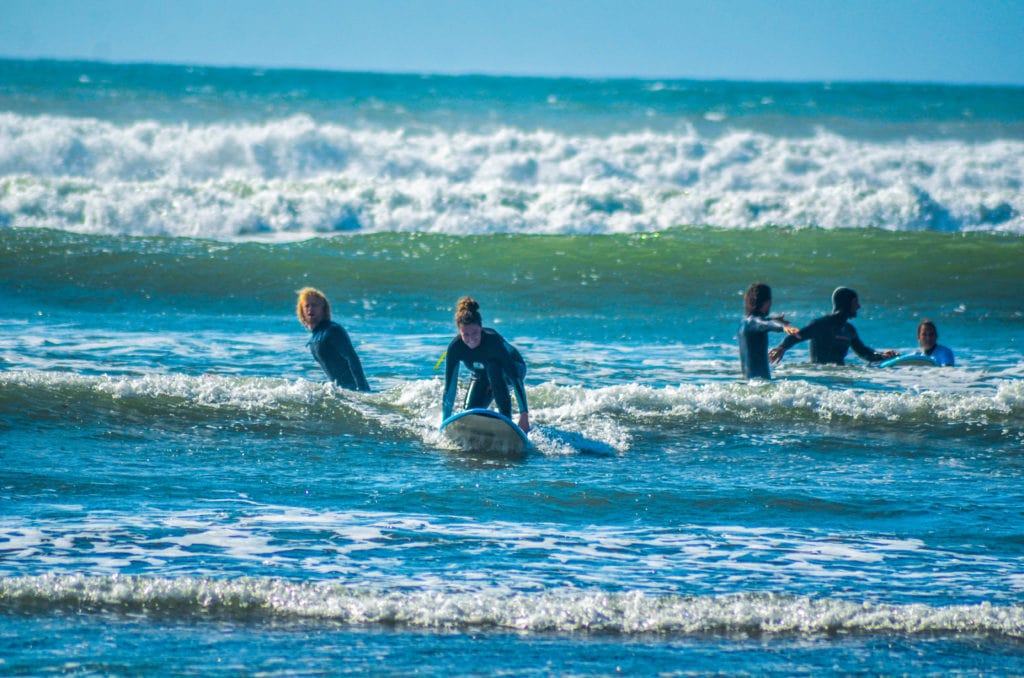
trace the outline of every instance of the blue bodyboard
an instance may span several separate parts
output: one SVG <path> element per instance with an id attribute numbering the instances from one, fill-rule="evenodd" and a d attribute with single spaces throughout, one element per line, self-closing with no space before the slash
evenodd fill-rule
<path id="1" fill-rule="evenodd" d="M 907 355 L 899 356 L 884 361 L 878 364 L 878 367 L 884 367 L 923 366 L 938 366 L 938 364 L 932 357 L 920 354 L 909 354 Z"/>

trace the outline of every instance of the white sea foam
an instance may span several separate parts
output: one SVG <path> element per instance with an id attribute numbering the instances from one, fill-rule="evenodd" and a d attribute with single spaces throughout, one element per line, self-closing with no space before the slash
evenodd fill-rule
<path id="1" fill-rule="evenodd" d="M 580 387 L 539 387 L 535 404 L 541 408 L 546 422 L 567 425 L 571 422 L 606 416 L 653 421 L 699 420 L 710 416 L 750 420 L 765 418 L 804 419 L 830 421 L 836 419 L 888 421 L 913 421 L 962 423 L 985 421 L 992 417 L 1010 417 L 1016 420 L 1021 415 L 1024 386 L 1018 381 L 1008 381 L 997 384 L 991 393 L 978 392 L 944 393 L 930 390 L 914 391 L 849 388 L 833 388 L 800 380 L 781 380 L 771 383 L 726 383 L 684 384 L 660 388 L 636 384 L 587 389 Z"/>
<path id="2" fill-rule="evenodd" d="M 942 422 L 962 426 L 1002 421 L 1016 435 L 1024 435 L 1019 426 L 1024 408 L 1024 382 L 1012 378 L 985 383 L 967 379 L 958 391 L 896 387 L 881 389 L 865 379 L 862 387 L 833 387 L 793 378 L 769 383 L 720 382 L 690 383 L 661 387 L 631 384 L 592 388 L 549 382 L 528 386 L 533 423 L 539 428 L 533 439 L 542 451 L 557 454 L 582 446 L 605 452 L 629 450 L 633 426 L 716 420 L 741 422 L 762 420 L 859 421 L 901 424 Z M 19 386 L 32 390 L 34 401 L 50 393 L 57 400 L 74 391 L 76 400 L 95 397 L 123 402 L 127 407 L 140 406 L 151 412 L 164 408 L 180 413 L 183 405 L 198 414 L 226 407 L 244 413 L 291 416 L 293 407 L 340 409 L 404 435 L 422 437 L 428 444 L 444 446 L 436 425 L 440 420 L 440 384 L 437 379 L 404 381 L 388 390 L 365 394 L 340 390 L 328 383 L 284 379 L 213 375 L 153 374 L 138 376 L 85 375 L 29 370 L 0 372 L 0 387 Z M 885 380 L 891 375 L 883 370 L 869 370 L 865 374 Z"/>
<path id="3" fill-rule="evenodd" d="M 653 231 L 690 223 L 742 229 L 775 225 L 906 230 L 998 230 L 1024 233 L 1024 143 L 1016 140 L 866 142 L 823 132 L 809 138 L 786 138 L 742 131 L 706 138 L 692 130 L 681 133 L 640 132 L 602 137 L 507 129 L 492 134 L 384 131 L 345 128 L 298 116 L 264 124 L 191 126 L 143 122 L 122 126 L 95 120 L 48 116 L 30 117 L 0 113 L 0 224 L 42 227 L 93 233 L 242 238 L 293 238 L 345 232 L 417 231 L 459 234 L 498 232 L 549 233 L 604 233 Z"/>
<path id="4" fill-rule="evenodd" d="M 459 593 L 413 592 L 375 592 L 328 584 L 305 584 L 270 578 L 215 579 L 203 577 L 158 578 L 127 576 L 48 575 L 0 579 L 0 607 L 13 610 L 74 609 L 78 611 L 109 611 L 129 613 L 257 619 L 319 619 L 356 626 L 385 624 L 389 626 L 458 629 L 503 629 L 532 632 L 584 632 L 685 635 L 698 634 L 832 636 L 836 634 L 932 634 L 1024 639 L 1024 610 L 1020 606 L 887 604 L 828 598 L 764 594 L 708 596 L 652 595 L 637 591 L 619 593 L 566 589 L 527 594 L 496 591 Z"/>
<path id="5" fill-rule="evenodd" d="M 739 581 L 745 590 L 760 590 L 800 579 L 813 589 L 825 582 L 878 588 L 895 584 L 923 568 L 937 588 L 964 591 L 978 588 L 977 595 L 997 595 L 972 577 L 978 571 L 991 571 L 994 564 L 985 558 L 936 549 L 917 541 L 766 527 L 684 525 L 673 529 L 598 524 L 575 528 L 566 525 L 363 511 L 312 511 L 297 507 L 242 504 L 230 509 L 219 503 L 181 512 L 149 510 L 143 513 L 108 510 L 59 514 L 51 510 L 48 519 L 37 524 L 0 520 L 0 539 L 9 562 L 0 571 L 8 575 L 31 572 L 40 563 L 53 570 L 113 576 L 127 569 L 154 575 L 169 570 L 188 575 L 250 576 L 271 571 L 280 576 L 315 577 L 362 588 L 417 590 L 442 595 L 458 592 L 533 591 L 562 586 L 566 581 L 662 595 L 682 590 L 733 591 Z M 460 553 L 473 556 L 459 571 L 439 576 L 433 563 Z M 962 567 L 949 573 L 934 565 L 955 556 Z"/>

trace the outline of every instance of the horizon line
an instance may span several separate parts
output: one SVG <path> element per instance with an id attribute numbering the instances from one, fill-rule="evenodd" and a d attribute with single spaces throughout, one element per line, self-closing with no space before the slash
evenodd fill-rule
<path id="1" fill-rule="evenodd" d="M 146 60 L 126 59 L 122 60 L 93 57 L 65 57 L 10 55 L 0 53 L 0 61 L 11 61 L 96 64 L 102 66 L 151 66 L 260 71 L 299 71 L 359 75 L 381 75 L 425 78 L 464 77 L 552 80 L 605 81 L 623 81 L 628 80 L 648 82 L 672 81 L 685 82 L 702 82 L 846 85 L 897 85 L 1002 88 L 1024 88 L 1024 82 L 936 80 L 849 78 L 801 78 L 797 79 L 725 76 L 574 74 L 543 74 L 524 72 L 447 71 L 379 70 L 349 69 L 318 65 L 314 66 L 297 64 L 287 65 Z"/>

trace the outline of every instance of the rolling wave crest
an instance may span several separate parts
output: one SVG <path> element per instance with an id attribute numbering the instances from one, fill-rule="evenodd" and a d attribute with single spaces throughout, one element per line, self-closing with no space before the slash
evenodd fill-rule
<path id="1" fill-rule="evenodd" d="M 1017 140 L 970 142 L 952 140 L 881 142 L 854 140 L 823 131 L 809 138 L 790 138 L 739 130 L 710 138 L 692 129 L 680 133 L 632 132 L 603 137 L 506 128 L 493 133 L 355 129 L 298 116 L 264 123 L 175 125 L 147 121 L 120 125 L 96 119 L 0 114 L 0 225 L 51 228 L 89 233 L 232 238 L 291 238 L 347 232 L 416 231 L 456 234 L 513 233 L 621 233 L 655 231 L 688 224 L 750 229 L 770 225 L 958 231 L 1023 231 L 1024 146 Z"/>

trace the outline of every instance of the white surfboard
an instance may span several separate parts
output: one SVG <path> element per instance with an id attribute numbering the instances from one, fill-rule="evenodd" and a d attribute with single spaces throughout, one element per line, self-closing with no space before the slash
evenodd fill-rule
<path id="1" fill-rule="evenodd" d="M 464 450 L 507 455 L 523 455 L 529 446 L 528 438 L 519 426 L 510 419 L 499 413 L 488 409 L 477 408 L 467 410 L 454 415 L 442 422 L 440 429 L 450 440 Z"/>

